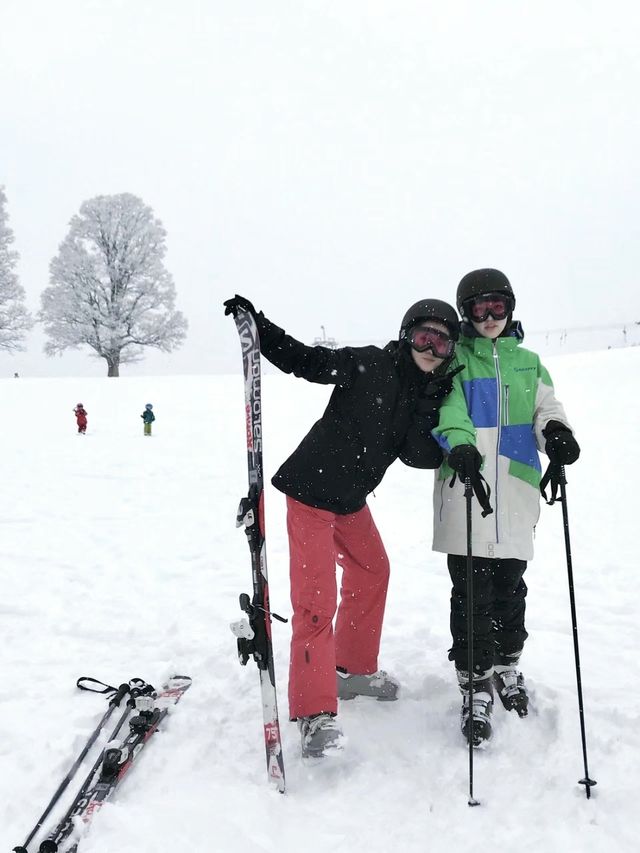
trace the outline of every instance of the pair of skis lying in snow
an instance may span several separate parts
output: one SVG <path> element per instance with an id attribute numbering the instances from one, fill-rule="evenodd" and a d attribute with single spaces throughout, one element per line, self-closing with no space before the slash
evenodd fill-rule
<path id="1" fill-rule="evenodd" d="M 78 679 L 78 687 L 110 696 L 109 707 L 50 801 L 45 810 L 23 844 L 14 848 L 15 853 L 30 853 L 29 845 L 40 832 L 47 818 L 58 802 L 110 718 L 127 696 L 126 705 L 109 736 L 109 740 L 96 759 L 83 783 L 63 817 L 40 844 L 37 853 L 75 853 L 94 816 L 114 791 L 152 735 L 156 732 L 165 717 L 191 686 L 191 678 L 184 676 L 173 676 L 157 691 L 149 684 L 141 679 L 134 679 L 115 688 L 90 678 Z M 102 689 L 92 685 L 101 685 Z"/>

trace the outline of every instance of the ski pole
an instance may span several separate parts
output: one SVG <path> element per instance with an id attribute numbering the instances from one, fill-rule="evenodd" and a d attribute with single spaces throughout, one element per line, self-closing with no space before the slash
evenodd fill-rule
<path id="1" fill-rule="evenodd" d="M 474 651 L 473 632 L 474 628 L 473 609 L 474 602 L 473 579 L 472 532 L 472 504 L 473 492 L 470 475 L 465 475 L 464 482 L 464 493 L 466 505 L 467 557 L 467 634 L 468 658 L 467 662 L 468 676 L 468 740 L 469 762 L 469 793 L 468 806 L 476 806 L 481 803 L 474 798 L 473 789 L 473 677 L 473 661 Z"/>
<path id="2" fill-rule="evenodd" d="M 78 803 L 88 789 L 103 761 L 105 750 L 101 750 L 79 791 L 65 814 L 55 828 L 39 846 L 38 853 L 56 853 L 59 849 L 59 843 L 65 839 L 73 829 L 72 819 Z M 108 739 L 107 746 L 115 740 L 130 714 L 137 697 L 153 693 L 153 687 L 141 679 L 132 679 L 128 686 L 129 698 L 127 702 L 127 706 L 118 720 Z M 15 848 L 20 853 L 27 853 L 26 849 Z"/>
<path id="3" fill-rule="evenodd" d="M 587 799 L 591 797 L 591 788 L 598 783 L 589 777 L 583 699 L 576 609 L 573 574 L 566 491 L 566 479 L 564 466 L 560 466 L 555 478 L 560 486 L 560 501 L 562 506 L 564 534 L 568 576 L 569 593 L 571 614 L 576 676 L 579 713 L 584 771 L 584 777 L 578 783 L 584 785 Z"/>
<path id="4" fill-rule="evenodd" d="M 76 685 L 81 689 L 104 694 L 110 694 L 109 707 L 88 739 L 85 745 L 55 792 L 46 808 L 27 837 L 23 845 L 12 848 L 17 853 L 28 853 L 27 849 L 29 844 L 39 830 L 50 813 L 68 786 L 86 756 L 116 708 L 129 691 L 129 684 L 123 683 L 117 688 L 109 686 L 90 678 L 79 678 Z M 101 690 L 80 685 L 84 681 L 102 684 L 105 689 Z"/>

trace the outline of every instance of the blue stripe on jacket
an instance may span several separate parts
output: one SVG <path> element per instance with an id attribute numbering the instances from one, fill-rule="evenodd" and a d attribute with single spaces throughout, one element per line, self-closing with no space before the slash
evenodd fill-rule
<path id="1" fill-rule="evenodd" d="M 501 427 L 499 450 L 500 455 L 534 468 L 540 472 L 541 468 L 535 438 L 531 424 L 524 424 L 520 425 L 507 425 Z"/>
<path id="2" fill-rule="evenodd" d="M 476 428 L 486 428 L 497 427 L 498 402 L 497 397 L 497 383 L 495 377 L 490 378 L 466 380 L 462 382 L 463 389 L 467 405 L 467 409 Z"/>

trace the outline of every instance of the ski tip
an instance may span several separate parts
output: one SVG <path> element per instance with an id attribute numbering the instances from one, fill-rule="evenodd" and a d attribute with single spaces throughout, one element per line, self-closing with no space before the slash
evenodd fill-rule
<path id="1" fill-rule="evenodd" d="M 165 686 L 172 690 L 177 690 L 186 691 L 192 684 L 192 678 L 184 675 L 173 675 L 168 678 Z"/>
<path id="2" fill-rule="evenodd" d="M 176 702 L 188 691 L 192 684 L 192 680 L 190 676 L 175 675 L 168 678 L 156 692 L 156 699 L 165 699 L 174 698 Z"/>

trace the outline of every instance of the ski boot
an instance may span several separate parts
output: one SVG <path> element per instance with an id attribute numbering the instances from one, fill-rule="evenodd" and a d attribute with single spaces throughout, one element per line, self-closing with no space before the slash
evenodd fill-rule
<path id="1" fill-rule="evenodd" d="M 301 735 L 302 758 L 320 758 L 332 752 L 342 749 L 343 734 L 334 716 L 329 713 L 320 713 L 314 715 L 298 718 L 298 725 Z"/>
<path id="2" fill-rule="evenodd" d="M 349 700 L 359 696 L 365 696 L 375 698 L 379 701 L 393 701 L 398 698 L 399 682 L 384 671 L 378 671 L 372 674 L 366 675 L 351 674 L 338 667 L 337 672 L 337 695 L 340 700 Z"/>
<path id="3" fill-rule="evenodd" d="M 495 665 L 494 670 L 493 683 L 504 708 L 508 711 L 515 710 L 519 717 L 526 717 L 528 713 L 528 705 L 529 699 L 523 676 L 513 665 Z"/>
<path id="4" fill-rule="evenodd" d="M 493 688 L 491 675 L 485 678 L 473 680 L 471 703 L 471 715 L 469 711 L 469 695 L 467 673 L 458 672 L 459 684 L 463 697 L 460 722 L 462 734 L 467 742 L 471 741 L 474 748 L 481 747 L 492 737 L 491 717 L 493 708 Z"/>

